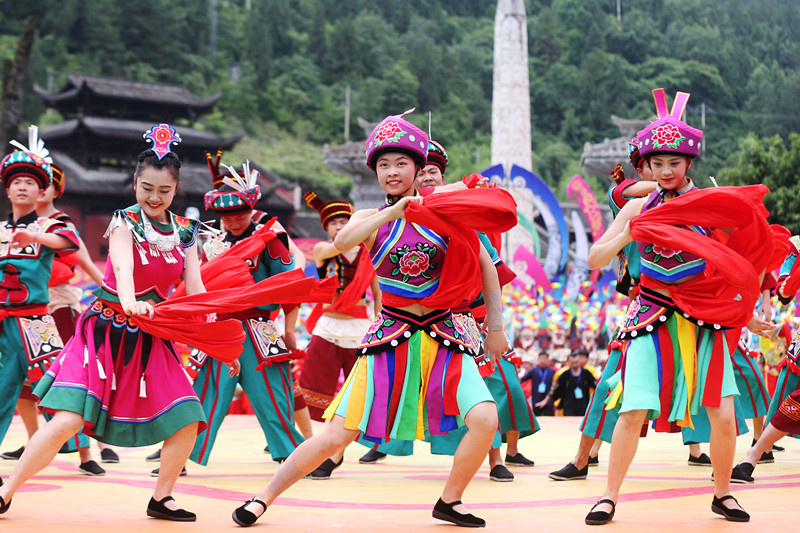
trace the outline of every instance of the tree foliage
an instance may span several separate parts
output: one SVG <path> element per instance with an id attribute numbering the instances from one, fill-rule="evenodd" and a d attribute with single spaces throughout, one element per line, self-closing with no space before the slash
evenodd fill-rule
<path id="1" fill-rule="evenodd" d="M 27 15 L 38 17 L 38 35 L 30 66 L 23 119 L 30 122 L 42 121 L 44 108 L 31 89 L 33 83 L 58 88 L 71 72 L 183 84 L 200 95 L 224 93 L 215 113 L 200 120 L 200 127 L 226 134 L 242 128 L 257 142 L 266 142 L 263 132 L 275 130 L 312 147 L 343 142 L 344 88 L 351 86 L 351 137 L 359 137 L 358 116 L 374 123 L 386 115 L 417 107 L 411 118 L 424 127 L 431 112 L 433 136 L 459 157 L 451 169 L 466 173 L 489 161 L 495 3 L 482 0 L 412 0 L 378 3 L 359 0 L 217 0 L 215 54 L 211 54 L 210 0 L 139 0 L 130 3 L 111 0 L 0 0 L 0 59 L 7 57 Z M 619 135 L 608 117 L 645 118 L 654 114 L 650 89 L 663 86 L 670 95 L 681 89 L 693 93 L 686 121 L 700 127 L 699 103 L 706 104 L 706 154 L 694 168 L 695 174 L 712 174 L 738 150 L 739 140 L 749 133 L 786 140 L 800 125 L 800 3 L 775 0 L 623 0 L 621 20 L 617 20 L 615 3 L 580 0 L 527 0 L 534 169 L 554 187 L 568 178 L 585 143 Z M 298 174 L 317 172 L 317 163 L 299 163 Z"/>

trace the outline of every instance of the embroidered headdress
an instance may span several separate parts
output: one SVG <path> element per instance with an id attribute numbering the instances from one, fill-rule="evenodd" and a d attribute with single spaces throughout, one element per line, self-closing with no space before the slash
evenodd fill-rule
<path id="1" fill-rule="evenodd" d="M 374 171 L 376 167 L 376 161 L 379 155 L 384 152 L 401 152 L 409 154 L 420 167 L 425 166 L 427 158 L 429 142 L 428 137 L 422 130 L 402 118 L 406 114 L 413 112 L 415 107 L 399 115 L 387 117 L 377 125 L 365 142 L 366 154 L 366 164 Z"/>
<path id="2" fill-rule="evenodd" d="M 443 146 L 434 140 L 430 140 L 429 143 L 427 157 L 427 164 L 432 164 L 438 167 L 443 175 L 444 175 L 448 162 L 448 156 Z"/>
<path id="3" fill-rule="evenodd" d="M 261 196 L 260 189 L 258 183 L 259 172 L 255 169 L 251 169 L 249 160 L 242 165 L 243 172 L 241 174 L 232 167 L 227 165 L 221 165 L 228 170 L 224 174 L 219 172 L 219 160 L 222 151 L 218 149 L 216 162 L 212 164 L 210 153 L 206 152 L 213 179 L 214 189 L 206 193 L 204 199 L 205 210 L 211 209 L 219 213 L 228 213 L 253 209 Z M 228 186 L 233 190 L 227 191 L 218 190 L 223 184 Z"/>
<path id="4" fill-rule="evenodd" d="M 320 215 L 320 221 L 324 230 L 328 222 L 333 218 L 343 216 L 349 219 L 355 211 L 353 205 L 345 201 L 334 201 L 327 204 L 317 196 L 313 191 L 309 191 L 303 197 L 309 207 L 318 211 Z"/>
<path id="5" fill-rule="evenodd" d="M 0 170 L 3 186 L 8 187 L 13 178 L 23 175 L 36 179 L 41 189 L 46 189 L 49 185 L 52 178 L 52 160 L 48 151 L 44 146 L 44 142 L 38 137 L 38 126 L 30 125 L 29 130 L 28 148 L 15 140 L 9 142 L 18 149 L 6 156 L 0 163 Z"/>
<path id="6" fill-rule="evenodd" d="M 160 161 L 165 155 L 171 151 L 171 145 L 180 143 L 181 139 L 176 130 L 167 124 L 163 123 L 150 129 L 142 136 L 148 141 L 153 143 L 152 149 L 156 154 Z"/>
<path id="7" fill-rule="evenodd" d="M 62 197 L 65 189 L 65 174 L 62 168 L 55 164 L 52 164 L 52 182 L 56 191 L 54 199 L 58 199 Z"/>
<path id="8" fill-rule="evenodd" d="M 638 133 L 639 153 L 643 157 L 657 153 L 668 153 L 694 157 L 699 154 L 703 132 L 686 124 L 681 119 L 689 98 L 689 93 L 678 92 L 670 112 L 668 108 L 664 89 L 660 88 L 653 91 L 658 118 Z"/>

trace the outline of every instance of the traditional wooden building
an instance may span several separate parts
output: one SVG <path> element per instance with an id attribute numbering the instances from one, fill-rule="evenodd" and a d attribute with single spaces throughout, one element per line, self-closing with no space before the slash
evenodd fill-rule
<path id="1" fill-rule="evenodd" d="M 182 141 L 176 150 L 182 161 L 180 195 L 173 205 L 173 210 L 180 213 L 197 209 L 202 220 L 214 219 L 213 214 L 203 212 L 203 194 L 211 188 L 211 176 L 206 163 L 205 151 L 231 150 L 243 133 L 222 137 L 192 127 L 197 118 L 212 111 L 220 94 L 205 98 L 195 95 L 182 86 L 138 82 L 99 77 L 71 75 L 60 91 L 51 92 L 35 86 L 35 90 L 49 107 L 57 110 L 64 118 L 64 122 L 42 130 L 40 134 L 56 163 L 64 169 L 66 177 L 65 193 L 57 205 L 73 218 L 93 258 L 103 259 L 107 252 L 107 242 L 102 236 L 114 210 L 133 204 L 132 177 L 137 155 L 148 146 L 143 138 L 143 133 L 158 123 L 168 123 L 177 129 Z M 300 204 L 300 189 L 252 161 L 250 165 L 259 170 L 262 197 L 256 207 L 275 215 L 290 231 Z"/>

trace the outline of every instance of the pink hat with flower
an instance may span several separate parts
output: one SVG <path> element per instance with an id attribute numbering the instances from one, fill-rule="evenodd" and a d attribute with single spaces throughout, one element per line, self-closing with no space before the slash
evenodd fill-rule
<path id="1" fill-rule="evenodd" d="M 663 88 L 653 90 L 658 119 L 637 133 L 640 155 L 644 157 L 658 153 L 672 153 L 694 158 L 699 155 L 703 131 L 688 125 L 681 120 L 682 116 L 687 104 L 690 94 L 682 92 L 677 93 L 671 112 L 668 109 L 665 92 Z"/>
<path id="2" fill-rule="evenodd" d="M 414 111 L 415 107 L 399 115 L 387 117 L 377 125 L 365 142 L 366 154 L 366 164 L 374 171 L 376 167 L 376 160 L 381 153 L 389 151 L 394 152 L 404 152 L 411 156 L 420 167 L 424 167 L 427 160 L 429 141 L 427 136 L 423 131 L 404 119 L 403 116 Z"/>

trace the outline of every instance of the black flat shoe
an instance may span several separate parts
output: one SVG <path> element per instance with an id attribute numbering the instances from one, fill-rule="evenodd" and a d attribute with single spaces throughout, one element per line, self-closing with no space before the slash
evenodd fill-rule
<path id="1" fill-rule="evenodd" d="M 731 499 L 738 504 L 738 502 L 733 495 L 728 495 L 721 498 L 714 497 L 711 508 L 712 512 L 724 516 L 725 520 L 736 522 L 748 522 L 750 519 L 750 515 L 742 509 L 730 508 L 726 507 L 722 502 Z"/>
<path id="2" fill-rule="evenodd" d="M 435 505 L 432 514 L 433 518 L 440 520 L 446 521 L 461 527 L 485 527 L 486 524 L 484 520 L 471 514 L 465 514 L 454 510 L 453 507 L 462 503 L 461 501 L 457 501 L 450 503 L 446 503 L 440 498 Z"/>
<path id="3" fill-rule="evenodd" d="M 8 511 L 9 508 L 12 500 L 10 499 L 7 503 L 1 496 L 0 499 L 0 514 L 3 514 Z M 0 479 L 0 486 L 2 486 L 3 482 L 1 478 Z"/>
<path id="4" fill-rule="evenodd" d="M 334 463 L 330 458 L 325 460 L 319 467 L 307 475 L 306 477 L 310 479 L 319 480 L 325 480 L 330 479 L 332 472 L 337 468 L 343 464 L 343 456 L 338 463 Z"/>
<path id="5" fill-rule="evenodd" d="M 168 496 L 157 502 L 152 496 L 147 508 L 147 515 L 154 518 L 166 520 L 187 522 L 196 520 L 196 515 L 183 509 L 174 510 L 167 508 L 164 504 L 169 501 L 174 501 L 174 497 Z"/>
<path id="6" fill-rule="evenodd" d="M 609 499 L 600 499 L 595 505 L 585 519 L 585 523 L 588 525 L 602 525 L 606 524 L 612 520 L 615 514 L 615 502 Z M 609 504 L 613 507 L 610 513 L 603 511 L 594 511 L 595 508 L 602 504 Z"/>
<path id="7" fill-rule="evenodd" d="M 232 516 L 233 521 L 238 525 L 242 527 L 248 527 L 254 524 L 261 515 L 256 515 L 250 511 L 246 510 L 245 507 L 250 503 L 256 503 L 262 506 L 264 510 L 261 514 L 267 511 L 267 505 L 262 501 L 255 498 L 251 498 L 242 505 L 234 510 Z"/>

